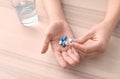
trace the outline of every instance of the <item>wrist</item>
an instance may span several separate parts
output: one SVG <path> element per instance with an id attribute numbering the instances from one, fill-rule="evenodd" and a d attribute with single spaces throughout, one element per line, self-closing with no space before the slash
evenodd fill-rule
<path id="1" fill-rule="evenodd" d="M 60 22 L 61 23 L 68 23 L 66 19 L 61 19 L 57 18 L 59 19 L 52 19 L 51 18 L 50 23 Z"/>
<path id="2" fill-rule="evenodd" d="M 113 27 L 112 23 L 111 23 L 108 21 L 103 21 L 99 23 L 95 28 L 96 34 L 97 32 L 99 36 L 100 35 L 104 41 L 109 40 L 114 30 Z"/>
<path id="3" fill-rule="evenodd" d="M 50 24 L 61 24 L 61 28 L 63 26 L 67 27 L 68 26 L 68 22 L 66 20 L 62 20 L 58 19 L 60 20 L 54 20 L 50 21 Z"/>
<path id="4" fill-rule="evenodd" d="M 93 27 L 93 31 L 100 32 L 101 34 L 103 33 L 104 35 L 108 35 L 111 34 L 114 31 L 113 24 L 108 21 L 101 21 L 99 24 L 96 25 Z M 103 32 L 101 33 L 101 32 Z M 105 33 L 105 34 L 104 33 Z M 107 33 L 107 34 L 106 34 Z"/>
<path id="5" fill-rule="evenodd" d="M 72 30 L 69 24 L 66 20 L 58 20 L 54 21 L 50 22 L 52 23 L 49 23 L 57 26 L 61 28 L 62 30 L 63 28 L 63 32 L 65 32 L 69 33 L 70 38 L 71 37 L 74 37 L 72 31 Z"/>
<path id="6" fill-rule="evenodd" d="M 117 21 L 111 20 L 103 20 L 102 22 L 105 26 L 103 27 L 109 30 L 114 31 L 118 23 Z"/>
<path id="7" fill-rule="evenodd" d="M 119 21 L 120 20 L 114 19 L 110 19 L 106 18 L 102 21 L 105 23 L 110 24 L 108 25 L 112 28 L 115 28 L 117 25 Z"/>
<path id="8" fill-rule="evenodd" d="M 58 21 L 67 21 L 66 17 L 64 15 L 62 16 L 54 15 L 53 17 L 52 14 L 49 18 L 50 23 L 51 22 Z"/>

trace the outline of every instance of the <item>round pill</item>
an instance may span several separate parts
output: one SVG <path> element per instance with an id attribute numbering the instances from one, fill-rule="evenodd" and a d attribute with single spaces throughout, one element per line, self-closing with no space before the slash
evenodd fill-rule
<path id="1" fill-rule="evenodd" d="M 69 39 L 69 42 L 72 43 L 75 41 L 73 39 Z"/>

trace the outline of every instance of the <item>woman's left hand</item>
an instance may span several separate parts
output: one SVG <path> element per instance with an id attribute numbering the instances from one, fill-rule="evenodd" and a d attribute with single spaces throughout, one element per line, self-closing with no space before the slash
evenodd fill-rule
<path id="1" fill-rule="evenodd" d="M 70 45 L 78 49 L 80 53 L 84 56 L 88 58 L 92 58 L 100 54 L 101 53 L 105 52 L 105 51 L 107 48 L 108 42 L 110 39 L 111 34 L 113 30 L 114 29 L 110 27 L 114 25 L 109 23 L 110 22 L 104 22 L 104 21 L 96 25 L 91 29 L 86 34 L 79 38 L 75 39 L 75 42 Z"/>

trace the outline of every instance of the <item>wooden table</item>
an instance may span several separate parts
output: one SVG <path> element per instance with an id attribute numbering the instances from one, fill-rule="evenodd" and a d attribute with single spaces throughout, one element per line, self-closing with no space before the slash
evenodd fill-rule
<path id="1" fill-rule="evenodd" d="M 69 67 L 66 69 L 61 68 L 55 58 L 51 49 L 49 49 L 47 53 L 45 55 L 41 55 L 40 51 L 41 49 L 45 31 L 46 30 L 48 21 L 44 10 L 40 0 L 37 1 L 37 6 L 40 20 L 40 24 L 34 25 L 34 26 L 30 28 L 26 28 L 20 24 L 19 20 L 14 10 L 7 1 L 8 0 L 0 0 L 0 79 L 120 79 L 120 29 L 118 26 L 117 28 L 113 35 L 109 44 L 109 46 L 107 52 L 96 58 L 90 60 L 86 59 L 82 59 L 79 65 L 75 67 Z M 76 36 L 79 36 L 83 34 L 91 27 L 95 24 L 100 22 L 104 17 L 106 8 L 106 0 L 63 0 L 64 7 L 65 13 L 70 24 Z"/>

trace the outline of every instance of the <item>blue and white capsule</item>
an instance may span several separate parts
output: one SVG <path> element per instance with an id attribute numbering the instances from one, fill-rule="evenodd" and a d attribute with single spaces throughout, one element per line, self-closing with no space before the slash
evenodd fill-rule
<path id="1" fill-rule="evenodd" d="M 63 38 L 59 38 L 59 41 L 64 41 Z"/>
<path id="2" fill-rule="evenodd" d="M 59 38 L 59 43 L 62 47 L 66 47 L 68 45 L 66 39 L 67 41 L 67 36 L 62 37 L 64 38 Z"/>
<path id="3" fill-rule="evenodd" d="M 60 39 L 59 44 L 62 44 L 62 41 Z"/>
<path id="4" fill-rule="evenodd" d="M 73 39 L 69 39 L 69 43 L 73 43 L 75 41 Z"/>
<path id="5" fill-rule="evenodd" d="M 62 44 L 63 47 L 66 47 L 66 45 L 64 41 Z"/>
<path id="6" fill-rule="evenodd" d="M 67 36 L 64 36 L 63 39 L 63 41 L 66 41 L 67 40 Z"/>

